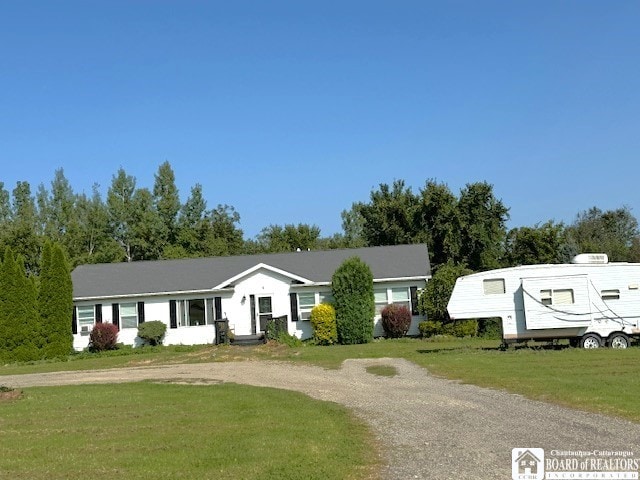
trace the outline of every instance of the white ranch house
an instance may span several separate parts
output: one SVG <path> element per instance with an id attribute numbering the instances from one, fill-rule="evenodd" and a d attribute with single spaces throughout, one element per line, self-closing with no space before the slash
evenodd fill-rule
<path id="1" fill-rule="evenodd" d="M 336 269 L 348 258 L 356 256 L 369 265 L 373 274 L 376 311 L 374 336 L 384 336 L 379 314 L 385 305 L 393 303 L 406 305 L 414 316 L 408 335 L 417 335 L 420 318 L 417 309 L 417 295 L 431 276 L 426 244 L 366 248 L 188 259 L 81 265 L 72 272 L 74 305 L 73 327 L 74 349 L 81 350 L 88 346 L 90 332 L 96 323 L 109 322 L 119 326 L 119 343 L 138 345 L 137 326 L 144 321 L 160 320 L 168 326 L 164 344 L 182 344 L 187 345 L 213 343 L 215 338 L 214 320 L 226 318 L 235 335 L 255 335 L 264 330 L 265 320 L 286 315 L 288 332 L 302 339 L 311 338 L 310 311 L 316 304 L 331 300 L 331 278 Z"/>

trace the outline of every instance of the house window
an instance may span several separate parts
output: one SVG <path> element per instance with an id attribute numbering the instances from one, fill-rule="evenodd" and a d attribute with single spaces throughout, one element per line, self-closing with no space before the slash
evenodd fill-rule
<path id="1" fill-rule="evenodd" d="M 120 311 L 120 324 L 121 328 L 138 328 L 138 320 L 137 303 L 124 303 L 119 305 Z"/>
<path id="2" fill-rule="evenodd" d="M 177 301 L 178 317 L 180 319 L 179 326 L 183 327 L 192 326 L 197 326 L 212 325 L 214 320 L 213 315 L 213 299 L 200 299 L 190 299 Z"/>
<path id="3" fill-rule="evenodd" d="M 620 298 L 620 291 L 617 289 L 613 289 L 609 290 L 602 290 L 601 293 L 601 298 L 606 301 L 609 300 L 619 300 Z"/>
<path id="4" fill-rule="evenodd" d="M 548 289 L 542 290 L 540 292 L 541 303 L 548 306 L 551 305 L 565 305 L 574 304 L 574 293 L 572 289 Z"/>
<path id="5" fill-rule="evenodd" d="M 505 289 L 505 279 L 488 279 L 483 281 L 483 287 L 485 295 L 500 294 L 504 294 L 506 290 Z"/>
<path id="6" fill-rule="evenodd" d="M 409 288 L 391 288 L 392 299 L 392 303 L 398 305 L 403 306 L 410 310 L 411 306 L 409 292 Z"/>
<path id="7" fill-rule="evenodd" d="M 77 309 L 77 317 L 79 329 L 81 335 L 88 335 L 95 322 L 95 313 L 94 306 L 78 306 Z"/>
<path id="8" fill-rule="evenodd" d="M 383 308 L 388 304 L 387 295 L 387 289 L 374 289 L 375 314 L 376 316 L 380 316 Z"/>
<path id="9" fill-rule="evenodd" d="M 304 321 L 309 321 L 310 319 L 311 311 L 315 305 L 315 293 L 298 293 L 298 299 L 300 315 L 300 319 Z"/>

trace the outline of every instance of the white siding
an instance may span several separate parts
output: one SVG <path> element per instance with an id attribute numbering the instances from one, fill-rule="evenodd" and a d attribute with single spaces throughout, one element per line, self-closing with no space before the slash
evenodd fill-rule
<path id="1" fill-rule="evenodd" d="M 295 286 L 293 290 L 291 278 L 263 267 L 236 281 L 232 291 L 188 294 L 183 295 L 122 298 L 115 300 L 103 300 L 92 302 L 78 302 L 75 306 L 102 304 L 103 322 L 112 322 L 112 303 L 145 302 L 145 321 L 161 321 L 167 325 L 167 331 L 164 341 L 165 345 L 187 345 L 212 343 L 215 339 L 215 325 L 180 326 L 178 318 L 178 328 L 170 328 L 170 300 L 180 301 L 192 299 L 213 299 L 221 296 L 222 317 L 228 319 L 230 327 L 236 335 L 252 335 L 251 310 L 251 295 L 255 295 L 256 303 L 259 297 L 268 296 L 272 297 L 272 313 L 274 317 L 287 316 L 289 333 L 303 339 L 311 338 L 313 333 L 310 322 L 300 319 L 296 322 L 292 322 L 290 296 L 290 292 L 314 292 L 319 303 L 321 293 L 330 293 L 330 286 L 306 287 Z M 388 294 L 388 303 L 392 303 L 393 295 L 392 288 L 409 288 L 413 286 L 423 288 L 425 282 L 386 282 L 382 284 L 375 284 L 375 288 L 384 288 Z M 141 340 L 137 338 L 137 328 L 120 329 L 118 341 L 130 345 L 139 345 Z M 88 346 L 89 337 L 78 334 L 74 336 L 74 349 L 81 350 Z M 419 335 L 418 323 L 424 319 L 414 315 L 408 335 Z M 375 320 L 375 336 L 383 336 L 379 315 Z M 256 329 L 260 327 L 258 315 L 256 311 Z"/>

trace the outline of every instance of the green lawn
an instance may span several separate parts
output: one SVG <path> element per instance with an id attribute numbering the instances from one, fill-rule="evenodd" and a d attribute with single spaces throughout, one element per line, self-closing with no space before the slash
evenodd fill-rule
<path id="1" fill-rule="evenodd" d="M 144 382 L 130 384 L 53 387 L 25 389 L 20 400 L 0 400 L 0 478 L 45 480 L 90 478 L 95 479 L 125 478 L 130 479 L 354 479 L 375 478 L 377 450 L 367 427 L 344 408 L 332 403 L 313 400 L 304 395 L 293 392 L 229 384 L 213 385 L 178 385 Z"/>
<path id="2" fill-rule="evenodd" d="M 0 368 L 0 386 L 2 382 L 1 375 L 47 371 L 88 369 L 190 362 L 237 361 L 251 359 L 271 359 L 314 364 L 329 368 L 338 368 L 346 358 L 370 358 L 393 357 L 405 358 L 428 369 L 433 374 L 483 386 L 502 389 L 534 398 L 592 411 L 619 416 L 640 422 L 640 410 L 637 406 L 640 395 L 640 384 L 637 380 L 637 370 L 640 363 L 640 348 L 634 347 L 624 350 L 598 349 L 600 350 L 525 348 L 512 348 L 505 352 L 498 350 L 499 341 L 478 339 L 429 341 L 417 339 L 399 339 L 395 340 L 380 340 L 364 345 L 318 347 L 309 345 L 293 348 L 273 344 L 251 347 L 208 346 L 194 347 L 170 347 L 141 351 L 135 355 L 76 357 L 69 361 L 5 366 Z"/>

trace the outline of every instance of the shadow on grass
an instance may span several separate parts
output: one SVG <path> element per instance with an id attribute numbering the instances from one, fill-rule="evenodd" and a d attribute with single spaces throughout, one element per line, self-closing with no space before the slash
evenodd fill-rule
<path id="1" fill-rule="evenodd" d="M 494 347 L 460 347 L 454 348 L 448 347 L 428 349 L 419 349 L 415 351 L 420 354 L 454 353 L 468 352 L 471 350 L 493 352 L 522 351 L 558 351 L 572 348 L 571 346 L 563 344 L 557 344 L 547 343 L 531 345 L 526 344 L 512 345 L 505 349 L 501 344 Z"/>

